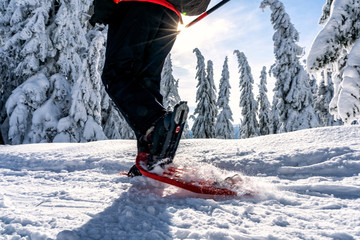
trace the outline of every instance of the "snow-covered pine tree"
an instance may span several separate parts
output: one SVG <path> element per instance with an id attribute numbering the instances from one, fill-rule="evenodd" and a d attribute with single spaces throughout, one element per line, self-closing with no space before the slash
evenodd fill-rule
<path id="1" fill-rule="evenodd" d="M 10 143 L 68 141 L 92 141 L 106 138 L 102 128 L 107 127 L 109 136 L 129 136 L 128 132 L 123 134 L 125 128 L 111 128 L 106 126 L 114 124 L 108 119 L 104 119 L 110 111 L 116 114 L 103 88 L 100 78 L 100 73 L 102 69 L 105 49 L 104 44 L 106 32 L 99 28 L 89 32 L 87 21 L 91 1 L 81 0 L 38 1 L 24 0 L 19 5 L 19 0 L 10 0 L 7 5 L 2 3 L 0 9 L 4 6 L 6 7 L 6 16 L 0 16 L 0 25 L 8 28 L 5 45 L 0 47 L 0 62 L 2 85 L 7 84 L 10 96 L 12 90 L 11 86 L 17 87 L 9 98 L 1 98 L 7 102 L 7 120 L 2 126 L 2 131 L 6 133 L 6 141 Z M 119 131 L 118 135 L 111 131 Z M 7 65 L 1 64 L 7 61 Z"/>
<path id="2" fill-rule="evenodd" d="M 3 84 L 13 80 L 13 85 L 18 86 L 28 78 L 39 71 L 41 63 L 43 63 L 50 52 L 52 46 L 46 27 L 49 21 L 52 0 L 45 0 L 41 2 L 37 1 L 24 1 L 14 0 L 6 1 L 2 0 L 0 9 L 6 14 L 0 16 L 0 24 L 2 31 L 2 38 L 4 42 L 0 45 L 1 71 L 1 77 Z M 9 4 L 4 4 L 5 1 Z"/>
<path id="3" fill-rule="evenodd" d="M 209 136 L 209 138 L 215 138 L 215 127 L 218 111 L 216 102 L 217 98 L 216 93 L 216 87 L 214 81 L 213 62 L 210 60 L 208 60 L 207 65 L 207 81 L 209 85 L 208 88 L 207 95 L 208 93 L 208 99 L 205 101 L 208 101 L 208 106 L 207 104 L 208 110 L 207 121 Z"/>
<path id="4" fill-rule="evenodd" d="M 341 120 L 335 121 L 334 116 L 330 114 L 329 110 L 329 106 L 331 101 L 333 97 L 334 91 L 333 85 L 331 77 L 332 73 L 327 71 L 322 71 L 321 74 L 321 81 L 319 85 L 318 92 L 317 100 L 315 106 L 315 108 L 318 112 L 322 127 L 323 126 L 328 126 L 341 125 L 342 121 Z"/>
<path id="5" fill-rule="evenodd" d="M 222 73 L 220 81 L 218 98 L 217 103 L 220 112 L 217 118 L 215 129 L 215 134 L 216 138 L 223 139 L 234 139 L 234 132 L 232 112 L 229 105 L 230 91 L 231 88 L 229 80 L 230 78 L 228 63 L 228 57 L 226 57 L 224 62 L 223 67 Z"/>
<path id="6" fill-rule="evenodd" d="M 331 6 L 334 0 L 326 0 L 326 2 L 324 6 L 323 7 L 322 12 L 323 12 L 321 17 L 319 21 L 319 25 L 320 23 L 321 25 L 325 23 L 328 19 L 330 15 L 331 10 Z"/>
<path id="7" fill-rule="evenodd" d="M 198 81 L 197 87 L 197 91 L 196 100 L 198 103 L 193 115 L 190 117 L 194 119 L 194 123 L 192 127 L 193 137 L 196 138 L 206 138 L 205 133 L 205 117 L 204 115 L 206 111 L 206 106 L 203 106 L 202 95 L 202 91 L 203 91 L 202 87 L 206 81 L 206 78 L 205 59 L 198 48 L 196 48 L 192 51 L 196 54 L 197 60 L 197 64 L 196 68 L 197 70 L 196 77 Z M 194 115 L 197 114 L 197 116 Z"/>
<path id="8" fill-rule="evenodd" d="M 319 22 L 325 26 L 318 34 L 314 41 L 308 58 L 307 65 L 308 69 L 312 71 L 320 71 L 329 68 L 333 70 L 334 90 L 335 90 L 333 99 L 330 105 L 331 113 L 343 119 L 346 123 L 350 124 L 354 121 L 360 119 L 360 72 L 359 67 L 360 53 L 360 2 L 352 0 L 333 0 L 326 3 L 323 9 L 323 16 Z"/>
<path id="9" fill-rule="evenodd" d="M 58 120 L 66 116 L 69 110 L 70 106 L 70 90 L 71 92 L 70 86 L 68 82 L 64 76 L 60 74 L 54 74 L 49 80 L 51 88 L 49 90 L 52 94 L 48 100 L 34 111 L 32 119 L 30 132 L 28 133 L 29 141 L 33 143 L 44 142 L 52 142 L 57 133 Z M 24 83 L 28 84 L 29 80 Z"/>
<path id="10" fill-rule="evenodd" d="M 328 90 L 329 90 L 325 84 L 325 77 L 324 70 L 321 74 L 322 78 L 320 82 L 318 90 L 318 94 L 315 105 L 315 110 L 318 112 L 320 120 L 320 125 L 323 126 L 327 126 L 328 122 L 328 115 L 330 115 L 328 108 L 329 106 L 330 101 L 328 102 L 327 102 L 329 94 Z"/>
<path id="11" fill-rule="evenodd" d="M 251 68 L 244 53 L 239 51 L 240 50 L 235 50 L 234 53 L 237 57 L 240 76 L 240 81 L 239 85 L 240 89 L 240 106 L 242 113 L 241 135 L 243 139 L 252 137 L 259 136 L 259 124 L 257 120 L 256 115 L 258 104 L 254 98 L 253 89 L 254 80 L 251 72 Z"/>
<path id="12" fill-rule="evenodd" d="M 59 14 L 57 14 L 56 25 L 53 36 L 55 45 L 60 49 L 58 62 L 61 72 L 69 79 L 72 84 L 72 100 L 69 115 L 63 118 L 59 121 L 61 124 L 58 129 L 59 133 L 53 141 L 60 141 L 83 142 L 107 139 L 101 126 L 102 121 L 101 116 L 101 102 L 102 98 L 101 93 L 102 84 L 99 72 L 100 54 L 104 44 L 105 39 L 102 33 L 98 31 L 91 31 L 87 32 L 87 29 L 82 27 L 81 19 L 84 8 L 88 10 L 90 6 L 77 1 L 70 3 L 62 2 L 59 9 Z M 73 16 L 71 20 L 65 21 L 69 16 Z M 77 34 L 77 37 L 71 37 Z"/>
<path id="13" fill-rule="evenodd" d="M 5 105 L 7 113 L 9 117 L 9 125 L 5 136 L 8 138 L 5 140 L 7 143 L 16 144 L 29 143 L 30 141 L 28 134 L 31 129 L 32 123 L 32 117 L 35 110 L 39 109 L 44 102 L 46 101 L 47 97 L 47 93 L 50 87 L 50 82 L 47 78 L 43 73 L 39 73 L 29 78 L 29 79 L 14 90 Z"/>
<path id="14" fill-rule="evenodd" d="M 179 80 L 175 80 L 175 79 L 172 73 L 173 73 L 171 57 L 171 54 L 169 54 L 166 59 L 164 65 L 161 75 L 161 88 L 160 90 L 163 97 L 163 106 L 168 110 L 173 110 L 174 106 L 181 101 L 180 94 L 179 96 L 178 90 L 178 86 Z M 189 125 L 186 123 L 183 131 L 182 138 L 190 138 L 190 132 Z"/>
<path id="15" fill-rule="evenodd" d="M 272 68 L 272 72 L 276 80 L 274 97 L 276 98 L 273 102 L 273 106 L 279 113 L 280 125 L 275 126 L 276 133 L 283 132 L 287 132 L 316 127 L 319 125 L 318 120 L 313 107 L 313 98 L 309 83 L 309 76 L 300 62 L 300 57 L 304 50 L 297 44 L 299 38 L 299 34 L 290 20 L 289 16 L 285 11 L 284 5 L 278 0 L 263 0 L 260 6 L 263 9 L 269 6 L 272 12 L 271 19 L 275 33 L 273 37 L 274 43 L 274 52 L 276 61 Z"/>
<path id="16" fill-rule="evenodd" d="M 188 139 L 192 138 L 191 132 L 190 129 L 188 122 L 189 121 L 186 121 L 182 135 L 182 139 Z"/>
<path id="17" fill-rule="evenodd" d="M 0 33 L 1 35 L 0 54 L 0 124 L 4 135 L 7 138 L 9 127 L 5 106 L 7 100 L 15 88 L 19 86 L 28 79 L 34 81 L 32 77 L 41 71 L 46 72 L 41 66 L 47 56 L 51 54 L 52 45 L 46 27 L 48 25 L 51 11 L 52 0 L 36 1 L 0 0 Z M 5 142 L 10 143 L 6 138 Z"/>
<path id="18" fill-rule="evenodd" d="M 267 85 L 267 74 L 266 67 L 264 66 L 261 72 L 260 79 L 259 90 L 259 94 L 257 98 L 258 105 L 258 109 L 259 127 L 260 135 L 267 135 L 271 133 L 271 107 L 268 99 L 267 92 L 268 94 Z"/>
<path id="19" fill-rule="evenodd" d="M 334 85 L 334 95 L 331 101 L 329 106 L 330 110 L 330 113 L 334 115 L 336 119 L 340 119 L 341 118 L 338 113 L 338 100 L 340 91 L 342 88 L 341 83 L 343 80 L 343 76 L 344 70 L 346 66 L 348 58 L 348 54 L 347 50 L 344 49 L 341 54 L 338 61 L 334 63 L 329 65 L 329 69 L 331 69 L 332 73 L 332 78 Z"/>
<path id="20" fill-rule="evenodd" d="M 198 79 L 196 100 L 197 102 L 197 106 L 194 112 L 193 118 L 195 119 L 192 129 L 193 134 L 194 138 L 213 138 L 215 134 L 215 124 L 217 112 L 216 103 L 216 90 L 213 77 L 213 66 L 212 61 L 208 60 L 207 74 L 205 68 L 205 60 L 198 48 L 195 48 L 193 52 L 197 55 L 197 71 L 196 78 Z"/>
<path id="21" fill-rule="evenodd" d="M 7 29 L 8 30 L 10 26 L 8 25 L 6 20 L 5 19 L 6 11 L 8 7 L 9 1 L 7 0 L 0 0 L 0 46 L 2 46 L 4 45 L 6 40 L 5 40 L 8 33 Z"/>
<path id="22" fill-rule="evenodd" d="M 313 101 L 314 105 L 317 99 L 317 97 L 318 87 L 319 87 L 317 83 L 317 80 L 314 75 L 311 75 L 309 83 L 310 84 L 311 92 L 313 96 L 313 100 L 314 102 Z"/>
<path id="23" fill-rule="evenodd" d="M 4 90 L 6 89 L 5 84 L 5 80 L 3 77 L 3 72 L 2 70 L 3 66 L 0 62 L 0 144 L 5 144 L 5 143 L 2 130 L 2 125 L 6 118 L 6 111 L 5 106 L 4 108 L 7 99 L 10 93 Z M 4 18 L 8 4 L 8 0 L 0 0 L 0 50 L 5 43 L 7 36 L 9 26 L 7 26 Z"/>
<path id="24" fill-rule="evenodd" d="M 104 128 L 104 132 L 108 139 L 136 139 L 135 134 L 126 121 L 122 115 L 117 109 L 115 105 L 112 101 L 106 93 L 103 106 L 103 117 L 104 125 L 103 123 Z"/>
<path id="25" fill-rule="evenodd" d="M 351 50 L 349 54 L 346 66 L 343 71 L 343 80 L 340 85 L 339 89 L 336 93 L 337 105 L 338 110 L 338 114 L 343 121 L 348 124 L 355 122 L 360 122 L 360 37 L 355 43 Z M 333 104 L 334 106 L 335 102 L 334 100 Z"/>
<path id="26" fill-rule="evenodd" d="M 172 110 L 175 105 L 180 102 L 181 99 L 178 92 L 178 80 L 175 80 L 175 79 L 172 73 L 173 71 L 172 67 L 171 54 L 169 54 L 166 59 L 164 65 L 161 75 L 161 88 L 160 90 L 163 97 L 163 104 L 166 109 L 171 110 Z"/>
<path id="27" fill-rule="evenodd" d="M 281 127 L 280 118 L 280 109 L 277 107 L 279 102 L 280 97 L 279 92 L 276 92 L 274 88 L 274 93 L 271 106 L 271 115 L 272 117 L 270 125 L 270 134 L 276 134 L 280 128 Z M 271 71 L 270 69 L 269 75 L 271 76 Z M 276 83 L 275 84 L 276 86 Z"/>

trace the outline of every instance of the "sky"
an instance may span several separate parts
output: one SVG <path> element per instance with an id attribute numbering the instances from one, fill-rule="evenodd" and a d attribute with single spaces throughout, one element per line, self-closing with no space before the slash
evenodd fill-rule
<path id="1" fill-rule="evenodd" d="M 205 61 L 212 60 L 214 64 L 214 80 L 218 92 L 223 64 L 226 56 L 229 56 L 230 82 L 231 88 L 230 105 L 233 112 L 234 124 L 239 123 L 241 117 L 239 105 L 240 97 L 238 66 L 236 57 L 233 53 L 235 49 L 245 53 L 252 69 L 252 74 L 255 82 L 254 87 L 254 93 L 256 98 L 261 68 L 266 65 L 267 69 L 274 63 L 273 44 L 272 37 L 274 32 L 270 19 L 271 11 L 269 7 L 263 10 L 259 8 L 261 0 L 232 0 L 219 9 L 196 24 L 189 28 L 184 30 L 179 34 L 171 53 L 173 68 L 173 74 L 175 79 L 179 79 L 179 93 L 182 99 L 188 102 L 192 115 L 196 104 L 196 91 L 197 79 L 195 79 L 197 58 L 193 52 L 193 48 L 199 48 L 205 58 Z M 298 44 L 305 49 L 304 59 L 310 50 L 312 42 L 322 27 L 318 23 L 322 12 L 322 8 L 326 1 L 324 0 L 282 0 L 286 11 L 289 15 L 293 24 L 300 34 L 300 39 Z M 274 86 L 274 79 L 268 79 L 269 102 L 272 102 L 272 90 Z M 208 8 L 210 8 L 221 1 L 219 0 L 212 0 Z M 188 17 L 184 17 L 185 24 L 189 23 L 193 18 Z"/>

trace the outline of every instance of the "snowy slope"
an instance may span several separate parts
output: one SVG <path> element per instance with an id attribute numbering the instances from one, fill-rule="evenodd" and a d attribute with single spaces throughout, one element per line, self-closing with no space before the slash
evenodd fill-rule
<path id="1" fill-rule="evenodd" d="M 45 144 L 10 146 L 0 146 L 0 239 L 55 239 L 64 240 L 87 239 L 276 239 L 360 239 L 360 126 L 322 128 L 241 140 L 185 140 L 181 144 L 175 161 L 201 165 L 210 169 L 209 163 L 229 173 L 243 172 L 249 181 L 249 187 L 258 193 L 253 197 L 221 198 L 208 198 L 181 190 L 141 177 L 130 179 L 116 175 L 119 171 L 126 170 L 134 163 L 136 145 L 134 141 L 105 141 L 77 144 Z"/>

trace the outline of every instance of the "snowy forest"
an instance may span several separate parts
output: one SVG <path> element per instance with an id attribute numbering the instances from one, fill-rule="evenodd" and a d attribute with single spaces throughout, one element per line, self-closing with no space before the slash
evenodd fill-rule
<path id="1" fill-rule="evenodd" d="M 0 0 L 0 143 L 5 144 L 15 144 L 57 142 L 85 142 L 109 139 L 134 139 L 134 134 L 106 93 L 101 80 L 101 75 L 104 62 L 107 29 L 104 25 L 91 26 L 88 21 L 92 13 L 92 0 Z M 229 81 L 230 77 L 228 63 L 229 57 L 237 58 L 240 79 L 238 89 L 240 93 L 239 106 L 242 116 L 238 135 L 239 139 L 319 127 L 347 124 L 356 124 L 360 117 L 360 3 L 352 0 L 326 0 L 319 22 L 323 27 L 316 38 L 306 60 L 302 59 L 304 49 L 298 45 L 299 33 L 295 28 L 283 4 L 278 0 L 263 0 L 259 7 L 266 11 L 271 10 L 271 21 L 274 32 L 273 38 L 275 62 L 270 66 L 264 66 L 261 73 L 253 73 L 245 53 L 238 49 L 234 49 L 234 55 L 225 57 L 219 86 L 215 86 L 215 78 L 213 62 L 205 59 L 200 46 L 194 49 L 193 53 L 197 60 L 196 71 L 197 88 L 196 99 L 197 106 L 190 117 L 194 123 L 185 132 L 184 137 L 230 139 L 235 137 L 233 114 L 229 106 L 230 90 L 236 91 Z M 178 80 L 173 75 L 172 55 L 168 55 L 163 69 L 161 92 L 164 97 L 164 106 L 169 109 L 181 100 L 178 91 Z M 275 79 L 275 89 L 268 90 L 267 83 L 270 76 Z M 258 96 L 254 94 L 254 87 L 258 87 Z M 273 99 L 269 100 L 269 91 L 272 91 Z"/>

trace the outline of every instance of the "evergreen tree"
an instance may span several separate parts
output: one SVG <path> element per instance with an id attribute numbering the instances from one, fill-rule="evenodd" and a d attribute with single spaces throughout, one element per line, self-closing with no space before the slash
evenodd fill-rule
<path id="1" fill-rule="evenodd" d="M 101 82 L 100 74 L 102 70 L 105 51 L 105 42 L 106 30 L 99 27 L 89 31 L 88 18 L 88 12 L 92 1 L 80 0 L 39 1 L 23 0 L 20 5 L 18 0 L 9 1 L 0 1 L 0 11 L 7 14 L 0 16 L 1 29 L 6 29 L 6 33 L 2 40 L 5 44 L 0 47 L 0 88 L 2 92 L 1 96 L 0 119 L 1 129 L 5 142 L 15 144 L 30 142 L 75 142 L 90 141 L 116 137 L 133 137 L 133 133 L 116 110 L 107 95 Z M 106 136 L 103 130 L 106 129 Z"/>
<path id="2" fill-rule="evenodd" d="M 319 124 L 320 125 L 321 125 L 321 121 L 319 113 L 316 108 L 316 103 L 318 100 L 318 95 L 319 87 L 317 81 L 317 80 L 314 75 L 311 75 L 309 83 L 313 100 L 313 106 L 315 113 L 314 111 L 315 117 L 316 117 Z"/>
<path id="3" fill-rule="evenodd" d="M 259 121 L 259 126 L 260 134 L 263 135 L 267 135 L 271 133 L 271 107 L 268 99 L 267 92 L 268 92 L 267 87 L 267 76 L 266 67 L 264 66 L 261 72 L 260 79 L 259 90 L 259 94 L 257 100 L 257 101 L 259 105 L 258 111 Z"/>
<path id="4" fill-rule="evenodd" d="M 332 4 L 334 0 L 326 0 L 326 2 L 324 6 L 323 7 L 322 12 L 323 12 L 321 17 L 319 21 L 319 25 L 320 23 L 321 25 L 325 23 L 328 19 L 330 15 L 331 7 Z"/>
<path id="5" fill-rule="evenodd" d="M 213 138 L 215 134 L 215 122 L 217 113 L 216 102 L 216 97 L 214 81 L 213 76 L 213 68 L 212 61 L 208 60 L 207 74 L 205 68 L 205 60 L 201 53 L 199 49 L 195 48 L 193 52 L 197 55 L 197 71 L 196 78 L 198 79 L 196 100 L 198 104 L 193 114 L 198 116 L 192 116 L 195 120 L 192 130 L 194 138 Z"/>
<path id="6" fill-rule="evenodd" d="M 164 108 L 170 111 L 173 110 L 174 106 L 179 103 L 181 99 L 178 92 L 178 86 L 179 80 L 175 80 L 175 79 L 172 73 L 173 73 L 171 57 L 171 54 L 169 54 L 166 59 L 164 65 L 161 76 L 161 93 L 164 98 L 163 100 L 163 104 Z M 190 133 L 190 131 L 188 123 L 186 123 L 183 131 L 182 138 L 191 138 Z"/>
<path id="7" fill-rule="evenodd" d="M 100 104 L 101 100 L 100 91 L 101 83 L 99 75 L 97 71 L 99 55 L 96 50 L 104 46 L 104 37 L 100 34 L 90 31 L 87 35 L 87 29 L 83 27 L 82 15 L 89 9 L 91 3 L 83 1 L 60 1 L 59 10 L 56 15 L 54 28 L 52 38 L 55 46 L 59 51 L 57 54 L 57 65 L 61 73 L 68 78 L 72 86 L 71 98 L 72 98 L 69 115 L 61 119 L 61 128 L 58 128 L 59 134 L 55 137 L 54 141 L 72 141 L 77 142 L 107 139 L 102 130 L 101 123 L 101 108 Z M 89 62 L 94 63 L 93 67 Z"/>
<path id="8" fill-rule="evenodd" d="M 274 52 L 276 61 L 272 68 L 273 75 L 276 79 L 273 107 L 279 114 L 279 126 L 274 126 L 276 133 L 283 132 L 287 132 L 310 128 L 319 126 L 313 106 L 313 98 L 309 84 L 309 76 L 304 69 L 300 62 L 300 56 L 304 50 L 295 43 L 299 41 L 299 35 L 290 20 L 289 16 L 285 11 L 284 5 L 279 0 L 263 0 L 260 7 L 264 9 L 269 6 L 272 12 L 271 19 L 275 32 L 273 37 L 274 43 Z"/>
<path id="9" fill-rule="evenodd" d="M 334 93 L 334 89 L 331 77 L 332 73 L 328 72 L 322 71 L 321 75 L 322 77 L 318 90 L 318 94 L 317 99 L 315 106 L 315 108 L 319 114 L 320 119 L 322 126 L 329 126 L 340 125 L 342 124 L 341 120 L 335 121 L 334 116 L 330 114 L 329 107 L 331 100 L 333 97 Z"/>
<path id="10" fill-rule="evenodd" d="M 4 17 L 6 14 L 6 10 L 8 6 L 9 2 L 8 0 L 0 0 L 0 46 L 3 46 L 5 43 L 6 35 L 8 31 L 7 31 L 8 29 L 6 25 L 6 21 L 5 21 Z"/>
<path id="11" fill-rule="evenodd" d="M 182 139 L 191 139 L 192 137 L 190 129 L 188 122 L 189 121 L 186 121 L 182 135 Z"/>
<path id="12" fill-rule="evenodd" d="M 345 49 L 341 54 L 339 60 L 331 66 L 330 64 L 329 67 L 333 73 L 332 74 L 332 78 L 334 85 L 334 95 L 331 101 L 329 106 L 330 110 L 330 113 L 334 115 L 336 119 L 340 119 L 341 117 L 338 112 L 338 100 L 340 91 L 342 88 L 341 84 L 343 80 L 343 74 L 347 63 L 348 57 L 348 53 Z"/>
<path id="13" fill-rule="evenodd" d="M 207 75 L 208 89 L 207 93 L 208 99 L 205 101 L 208 102 L 207 108 L 208 107 L 207 123 L 208 129 L 208 133 L 209 138 L 215 138 L 215 126 L 218 113 L 218 111 L 216 103 L 217 96 L 216 95 L 216 87 L 214 82 L 213 63 L 211 60 L 208 60 L 207 65 Z"/>
<path id="14" fill-rule="evenodd" d="M 309 81 L 311 92 L 313 96 L 314 103 L 316 102 L 317 98 L 318 87 L 319 87 L 317 83 L 317 81 L 314 75 L 313 74 L 310 78 L 310 83 Z"/>
<path id="15" fill-rule="evenodd" d="M 360 37 L 355 43 L 350 52 L 348 56 L 347 62 L 342 75 L 343 80 L 339 84 L 339 77 L 336 86 L 337 92 L 336 90 L 335 95 L 331 103 L 332 107 L 336 104 L 337 108 L 337 112 L 336 117 L 342 119 L 346 124 L 351 124 L 354 122 L 360 122 Z"/>
<path id="16" fill-rule="evenodd" d="M 113 102 L 104 90 L 102 91 L 104 91 L 102 103 L 102 117 L 104 132 L 107 138 L 112 139 L 136 139 L 135 134 L 126 121 Z"/>
<path id="17" fill-rule="evenodd" d="M 10 84 L 5 82 L 5 81 L 10 82 L 9 76 L 5 77 L 4 71 L 6 66 L 7 67 L 9 66 L 7 65 L 2 62 L 1 64 L 0 62 L 0 128 L 2 124 L 6 117 L 5 104 L 7 97 L 8 99 L 9 93 L 15 88 L 13 87 L 9 90 L 11 91 L 6 91 L 10 86 Z M 0 55 L 5 53 L 3 52 L 2 51 L 2 47 L 5 43 L 7 38 L 10 31 L 10 27 L 5 17 L 9 2 L 6 0 L 0 0 Z M 0 143 L 4 145 L 4 140 L 3 140 L 1 132 L 1 127 L 0 130 Z"/>
<path id="18" fill-rule="evenodd" d="M 196 68 L 197 70 L 196 77 L 198 81 L 197 87 L 197 91 L 196 100 L 198 103 L 194 113 L 191 117 L 194 119 L 194 123 L 192 129 L 193 134 L 194 138 L 206 138 L 205 133 L 205 120 L 206 106 L 204 106 L 204 102 L 202 97 L 203 85 L 205 84 L 206 80 L 205 59 L 198 48 L 197 48 L 192 51 L 196 54 L 197 60 L 197 64 Z M 196 116 L 194 115 L 196 114 L 198 115 Z"/>
<path id="19" fill-rule="evenodd" d="M 256 113 L 258 106 L 257 102 L 255 100 L 253 92 L 253 86 L 254 82 L 250 67 L 246 57 L 244 53 L 237 50 L 233 53 L 237 55 L 239 68 L 240 78 L 240 83 L 239 85 L 241 93 L 240 98 L 240 106 L 242 110 L 242 115 L 243 117 L 241 127 L 241 134 L 242 138 L 247 138 L 252 137 L 259 136 L 259 126 L 258 122 L 256 118 Z"/>
<path id="20" fill-rule="evenodd" d="M 160 90 L 163 97 L 163 107 L 169 110 L 172 110 L 175 105 L 180 102 L 181 99 L 178 92 L 178 80 L 175 80 L 175 79 L 172 73 L 173 71 L 172 67 L 171 54 L 169 54 L 166 59 L 165 62 L 161 75 L 161 88 Z"/>
<path id="21" fill-rule="evenodd" d="M 0 0 L 0 36 L 1 34 L 0 45 L 0 123 L 3 135 L 6 137 L 5 142 L 9 142 L 7 138 L 10 123 L 6 113 L 5 104 L 14 89 L 19 86 L 27 79 L 34 83 L 33 76 L 42 71 L 46 72 L 46 69 L 41 68 L 41 63 L 44 62 L 46 57 L 51 54 L 52 44 L 46 27 L 48 24 L 51 13 L 52 0 L 39 2 L 39 1 Z"/>
<path id="22" fill-rule="evenodd" d="M 7 112 L 9 116 L 9 124 L 6 137 L 7 137 L 9 142 L 13 144 L 29 143 L 30 141 L 28 134 L 31 128 L 32 122 L 32 117 L 34 112 L 46 101 L 47 97 L 47 93 L 50 87 L 50 82 L 46 76 L 42 73 L 39 73 L 29 78 L 29 79 L 14 90 L 6 103 L 5 107 Z"/>
<path id="23" fill-rule="evenodd" d="M 34 111 L 31 124 L 30 131 L 28 135 L 29 141 L 33 143 L 42 142 L 52 142 L 55 137 L 57 133 L 58 120 L 66 116 L 68 112 L 70 107 L 70 103 L 71 99 L 69 94 L 71 90 L 68 82 L 64 76 L 60 74 L 54 74 L 49 80 L 50 83 L 53 89 L 50 90 L 52 93 L 49 99 L 43 104 Z M 28 84 L 27 80 L 24 84 Z"/>
<path id="24" fill-rule="evenodd" d="M 106 123 L 104 128 L 104 132 L 109 139 L 136 139 L 135 133 L 133 131 L 128 124 L 124 118 L 121 113 L 118 112 L 116 106 L 112 104 L 111 105 L 110 112 L 108 117 L 103 119 L 106 119 Z"/>
<path id="25" fill-rule="evenodd" d="M 277 83 L 278 82 L 275 82 L 275 86 L 274 93 L 271 106 L 271 114 L 272 118 L 270 124 L 270 134 L 274 134 L 278 133 L 281 126 L 280 119 L 280 109 L 277 107 L 281 96 L 279 93 L 280 92 L 275 91 Z M 271 75 L 271 70 L 269 73 L 270 77 Z"/>
<path id="26" fill-rule="evenodd" d="M 222 139 L 230 139 L 234 138 L 234 128 L 232 123 L 233 121 L 232 112 L 229 105 L 230 92 L 231 86 L 230 88 L 229 78 L 230 78 L 228 66 L 228 57 L 226 57 L 223 67 L 222 76 L 220 80 L 219 93 L 217 103 L 220 113 L 217 118 L 215 129 L 215 137 Z"/>
<path id="27" fill-rule="evenodd" d="M 77 80 L 73 83 L 72 94 L 72 105 L 68 116 L 61 120 L 67 122 L 66 128 L 59 129 L 59 134 L 56 139 L 56 141 L 64 141 L 60 139 L 65 137 L 66 141 L 69 139 L 76 142 L 91 141 L 106 139 L 102 126 L 102 117 L 101 115 L 102 111 L 101 102 L 102 98 L 101 94 L 102 86 L 99 70 L 102 66 L 100 59 L 103 58 L 101 50 L 103 49 L 105 39 L 103 34 L 98 31 L 89 31 L 85 36 L 87 41 L 85 46 L 81 46 L 82 55 L 77 56 L 70 54 L 68 58 L 74 57 L 75 62 L 79 59 L 81 62 L 79 70 L 83 72 L 80 75 L 71 68 L 66 69 L 70 75 L 75 74 L 73 78 Z M 62 32 L 62 28 L 67 28 L 71 26 L 60 26 Z"/>
<path id="28" fill-rule="evenodd" d="M 351 0 L 333 0 L 326 3 L 323 9 L 323 15 L 320 21 L 324 26 L 315 39 L 308 58 L 307 65 L 308 69 L 314 71 L 320 71 L 329 68 L 333 70 L 334 89 L 335 89 L 333 100 L 330 104 L 331 113 L 338 117 L 342 118 L 346 123 L 350 124 L 354 121 L 360 118 L 360 72 L 359 68 L 360 50 L 360 2 Z"/>

